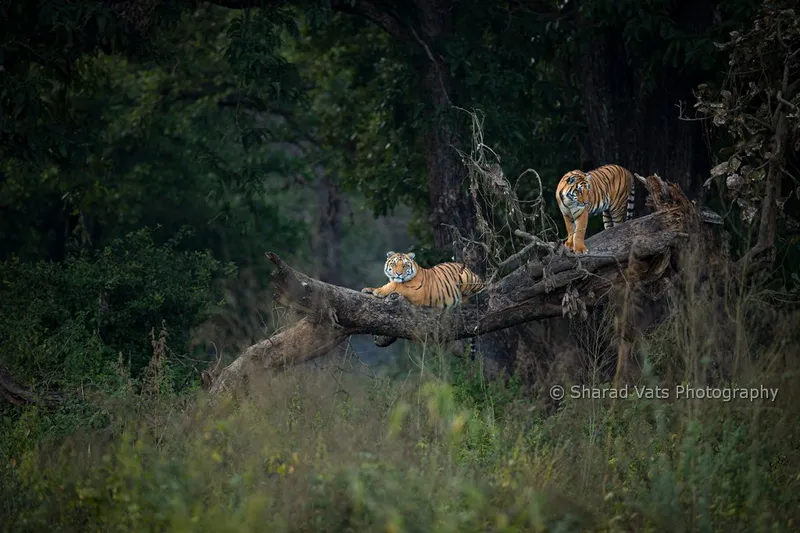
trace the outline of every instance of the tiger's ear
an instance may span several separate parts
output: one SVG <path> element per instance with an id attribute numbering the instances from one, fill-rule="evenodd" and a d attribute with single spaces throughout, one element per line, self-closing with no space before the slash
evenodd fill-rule
<path id="1" fill-rule="evenodd" d="M 413 260 L 415 257 L 415 253 L 413 252 L 411 252 L 407 254 L 409 258 Z"/>
<path id="2" fill-rule="evenodd" d="M 389 251 L 386 253 L 386 257 L 388 258 L 395 254 L 395 252 L 393 251 Z"/>

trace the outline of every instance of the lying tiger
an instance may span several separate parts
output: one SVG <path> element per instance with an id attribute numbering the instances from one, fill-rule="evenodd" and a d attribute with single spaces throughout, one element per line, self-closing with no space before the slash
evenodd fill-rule
<path id="1" fill-rule="evenodd" d="M 363 288 L 361 292 L 383 298 L 392 293 L 398 293 L 409 301 L 412 305 L 434 307 L 447 309 L 460 304 L 469 296 L 482 291 L 485 287 L 483 281 L 463 264 L 451 262 L 442 263 L 429 268 L 420 267 L 414 260 L 415 253 L 397 253 L 389 250 L 383 271 L 390 281 L 380 288 Z"/>
<path id="2" fill-rule="evenodd" d="M 605 165 L 589 172 L 574 170 L 566 173 L 559 182 L 556 189 L 556 199 L 565 223 L 567 234 L 566 247 L 579 254 L 588 253 L 584 240 L 589 216 L 602 213 L 605 230 L 633 218 L 634 200 L 634 182 L 632 173 L 619 165 Z"/>

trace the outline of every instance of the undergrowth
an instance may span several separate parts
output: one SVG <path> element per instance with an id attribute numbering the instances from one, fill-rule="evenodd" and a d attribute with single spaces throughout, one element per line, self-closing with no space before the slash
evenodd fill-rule
<path id="1" fill-rule="evenodd" d="M 732 296 L 729 281 L 689 277 L 673 293 L 668 317 L 636 344 L 640 375 L 627 383 L 628 398 L 613 398 L 607 382 L 560 382 L 567 392 L 552 414 L 524 396 L 518 381 L 486 383 L 476 361 L 450 361 L 443 346 L 425 346 L 427 361 L 400 380 L 343 372 L 334 380 L 329 372 L 307 367 L 289 369 L 251 387 L 251 395 L 213 397 L 199 391 L 175 392 L 164 370 L 165 338 L 152 337 L 153 360 L 136 378 L 121 360 L 105 389 L 86 394 L 56 409 L 3 407 L 0 429 L 2 528 L 8 532 L 78 531 L 495 532 L 549 531 L 640 532 L 792 532 L 800 528 L 800 408 L 797 401 L 797 313 L 766 309 L 768 293 Z M 734 400 L 676 397 L 676 386 L 776 388 L 777 397 Z M 573 397 L 572 384 L 606 391 L 605 398 Z M 636 397 L 642 387 L 661 391 L 658 397 Z"/>

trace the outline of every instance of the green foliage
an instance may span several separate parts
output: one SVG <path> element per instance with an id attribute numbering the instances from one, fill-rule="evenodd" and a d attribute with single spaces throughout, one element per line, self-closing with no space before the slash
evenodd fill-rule
<path id="1" fill-rule="evenodd" d="M 112 434 L 84 430 L 59 444 L 41 444 L 11 457 L 12 463 L 0 466 L 18 494 L 3 500 L 13 502 L 8 518 L 16 531 L 36 531 L 46 526 L 65 531 L 100 531 L 121 523 L 127 529 L 193 529 L 259 531 L 267 520 L 274 531 L 485 531 L 488 526 L 498 531 L 793 531 L 797 498 L 797 435 L 781 430 L 796 412 L 783 400 L 780 409 L 765 410 L 756 403 L 627 400 L 612 407 L 608 401 L 574 400 L 546 420 L 530 413 L 532 405 L 522 404 L 499 419 L 484 408 L 464 405 L 451 385 L 429 380 L 410 388 L 397 384 L 381 389 L 382 402 L 363 395 L 363 384 L 351 379 L 340 383 L 350 395 L 332 395 L 333 382 L 324 374 L 294 371 L 270 380 L 251 400 L 235 404 L 225 399 L 215 407 L 194 400 L 183 415 L 170 415 L 172 399 L 153 400 L 142 414 L 115 415 Z"/>
<path id="2" fill-rule="evenodd" d="M 456 83 L 461 107 L 482 110 L 485 114 L 485 139 L 499 155 L 504 171 L 513 186 L 517 177 L 530 167 L 545 178 L 545 190 L 539 191 L 536 183 L 524 177 L 519 186 L 520 199 L 525 200 L 543 191 L 555 209 L 552 197 L 557 181 L 565 171 L 580 166 L 578 140 L 585 136 L 586 127 L 582 120 L 581 103 L 578 98 L 578 85 L 571 83 L 563 62 L 558 56 L 558 47 L 563 45 L 563 33 L 554 38 L 548 15 L 526 7 L 510 12 L 509 5 L 473 1 L 459 4 L 456 31 L 443 45 Z"/>
<path id="3" fill-rule="evenodd" d="M 68 156 L 72 126 L 81 118 L 72 114 L 64 105 L 65 94 L 74 71 L 74 65 L 83 55 L 99 49 L 111 50 L 120 46 L 132 36 L 107 7 L 99 2 L 73 2 L 69 3 L 48 1 L 35 3 L 4 0 L 0 5 L 0 15 L 4 21 L 3 42 L 0 51 L 0 109 L 5 120 L 0 121 L 0 147 L 3 158 L 13 155 L 35 160 L 56 160 Z"/>
<path id="4" fill-rule="evenodd" d="M 794 330 L 777 328 L 779 311 L 760 302 L 718 302 L 698 288 L 639 349 L 648 383 L 768 383 L 781 389 L 776 405 L 628 399 L 620 402 L 566 399 L 554 415 L 545 418 L 537 402 L 524 398 L 519 379 L 486 383 L 479 361 L 451 363 L 440 354 L 418 358 L 420 380 L 367 382 L 296 369 L 251 387 L 251 397 L 208 404 L 184 390 L 208 358 L 190 353 L 193 330 L 217 314 L 223 282 L 237 271 L 256 265 L 256 289 L 263 289 L 264 250 L 310 263 L 308 224 L 321 207 L 310 191 L 320 167 L 351 193 L 363 194 L 373 215 L 411 208 L 417 259 L 428 266 L 449 258 L 432 248 L 424 151 L 427 132 L 441 117 L 432 112 L 417 75 L 426 55 L 363 21 L 328 9 L 325 2 L 304 3 L 303 9 L 223 10 L 206 5 L 165 13 L 171 2 L 142 3 L 147 21 L 120 20 L 100 3 L 4 2 L 0 16 L 14 21 L 3 43 L 0 100 L 2 287 L 0 294 L 0 351 L 14 376 L 39 388 L 56 386 L 68 397 L 56 408 L 0 406 L 0 522 L 18 531 L 77 531 L 195 529 L 242 531 L 355 531 L 793 531 L 799 502 L 797 406 L 787 393 L 797 386 Z M 719 3 L 719 20 L 694 29 L 672 1 L 614 2 L 542 3 L 533 7 L 469 1 L 456 5 L 453 36 L 430 44 L 452 70 L 454 103 L 486 111 L 486 136 L 511 180 L 529 166 L 541 173 L 547 197 L 564 170 L 579 167 L 579 141 L 587 136 L 578 94 L 582 82 L 573 62 L 587 31 L 616 31 L 624 43 L 643 95 L 674 69 L 712 74 L 721 58 L 710 53 L 710 44 L 749 12 L 741 0 Z M 339 242 L 349 283 L 379 275 L 385 249 L 375 250 L 380 237 L 399 239 L 396 228 L 380 228 L 358 211 Z M 518 183 L 523 201 L 539 192 L 532 178 Z M 398 17 L 413 22 L 412 8 L 400 6 Z"/>
<path id="5" fill-rule="evenodd" d="M 790 75 L 800 68 L 797 52 L 800 48 L 800 29 L 792 2 L 765 2 L 753 24 L 744 30 L 731 32 L 729 40 L 717 46 L 728 56 L 728 74 L 722 83 L 701 83 L 696 92 L 696 108 L 710 135 L 717 140 L 716 163 L 705 186 L 716 186 L 730 203 L 731 212 L 738 215 L 739 220 L 731 220 L 731 227 L 745 236 L 758 227 L 769 181 L 777 182 L 777 202 L 780 224 L 777 244 L 783 256 L 787 252 L 783 263 L 787 270 L 796 274 L 800 235 L 797 211 L 797 150 L 800 145 L 800 118 L 796 111 L 800 103 L 800 88 Z M 735 243 L 746 249 L 751 246 L 746 236 Z"/>
<path id="6" fill-rule="evenodd" d="M 415 215 L 409 230 L 417 239 L 416 247 L 425 253 L 433 243 L 428 221 L 429 198 L 424 158 L 426 132 L 442 118 L 433 112 L 420 84 L 419 66 L 426 59 L 380 29 L 350 16 L 335 13 L 329 23 L 303 26 L 301 41 L 292 44 L 289 56 L 306 79 L 313 83 L 308 123 L 320 145 L 330 153 L 325 164 L 347 189 L 364 194 L 376 215 L 385 215 L 399 205 L 411 206 Z M 545 25 L 539 16 L 524 10 L 509 20 L 508 11 L 493 4 L 474 2 L 459 7 L 454 19 L 459 21 L 453 36 L 439 43 L 455 83 L 453 94 L 457 105 L 486 111 L 486 136 L 499 154 L 512 184 L 525 169 L 535 167 L 546 179 L 544 192 L 547 197 L 565 168 L 578 166 L 576 138 L 583 134 L 576 91 L 546 55 L 541 41 L 529 39 L 530 32 Z M 524 178 L 518 187 L 523 201 L 540 192 L 536 183 Z M 456 111 L 448 111 L 465 126 L 464 116 Z M 468 150 L 470 140 L 466 137 L 457 149 Z M 431 249 L 431 259 L 445 257 Z"/>
<path id="7" fill-rule="evenodd" d="M 234 14 L 207 7 L 186 14 L 175 26 L 151 34 L 151 55 L 156 61 L 130 61 L 121 56 L 89 53 L 70 59 L 70 82 L 59 84 L 58 110 L 41 117 L 31 128 L 55 127 L 55 118 L 65 115 L 59 128 L 63 148 L 33 147 L 35 158 L 18 149 L 1 164 L 7 180 L 0 187 L 1 202 L 6 208 L 0 227 L 6 245 L 2 256 L 14 252 L 24 258 L 48 257 L 61 260 L 74 236 L 75 244 L 96 247 L 144 226 L 162 225 L 172 229 L 186 224 L 196 228 L 197 240 L 184 242 L 244 264 L 259 262 L 264 249 L 283 251 L 297 249 L 305 232 L 296 214 L 307 200 L 302 193 L 286 189 L 287 178 L 304 173 L 305 163 L 285 151 L 286 127 L 257 104 L 266 100 L 279 104 L 297 97 L 297 89 L 291 84 L 291 72 L 278 53 L 275 39 L 251 42 L 259 32 L 286 24 L 286 17 L 278 13 L 254 17 L 253 21 L 232 20 Z M 280 91 L 265 82 L 265 76 L 272 76 Z M 252 65 L 255 54 L 269 65 Z M 24 122 L 13 122 L 23 136 Z"/>
<path id="8" fill-rule="evenodd" d="M 757 8 L 756 3 L 740 0 L 729 0 L 715 4 L 697 5 L 695 11 L 683 3 L 670 0 L 624 1 L 605 0 L 580 4 L 577 10 L 579 18 L 584 21 L 592 21 L 592 31 L 614 31 L 622 38 L 629 63 L 637 67 L 638 75 L 635 83 L 647 94 L 654 90 L 657 84 L 662 82 L 664 74 L 679 69 L 694 73 L 701 72 L 711 77 L 722 63 L 713 43 L 753 16 Z M 567 28 L 562 26 L 580 43 L 583 26 Z"/>
<path id="9" fill-rule="evenodd" d="M 369 24 L 347 15 L 336 14 L 329 23 L 317 28 L 306 24 L 302 29 L 300 41 L 291 44 L 287 54 L 297 64 L 303 77 L 314 84 L 309 92 L 310 106 L 307 119 L 318 143 L 328 154 L 326 168 L 339 178 L 341 185 L 364 194 L 376 215 L 385 215 L 399 205 L 427 208 L 427 181 L 424 169 L 421 134 L 426 125 L 422 119 L 423 101 L 410 61 L 412 56 L 389 35 Z"/>
<path id="10" fill-rule="evenodd" d="M 229 42 L 225 55 L 229 65 L 240 75 L 242 86 L 257 88 L 268 100 L 298 99 L 302 94 L 299 89 L 300 82 L 294 65 L 286 61 L 281 52 L 283 41 L 281 32 L 286 31 L 291 37 L 298 37 L 298 29 L 291 12 L 285 9 L 277 9 L 243 10 L 228 26 L 226 32 Z M 283 95 L 282 90 L 289 93 Z"/>
<path id="11" fill-rule="evenodd" d="M 109 365 L 122 356 L 136 375 L 146 366 L 152 353 L 151 332 L 158 332 L 164 324 L 170 334 L 170 346 L 178 358 L 187 352 L 191 330 L 211 316 L 222 295 L 214 281 L 234 275 L 233 265 L 224 265 L 205 252 L 179 250 L 184 234 L 180 234 L 159 246 L 155 244 L 150 230 L 142 230 L 114 241 L 100 251 L 70 258 L 63 263 L 44 262 L 26 263 L 13 259 L 2 263 L 2 297 L 0 304 L 0 336 L 3 340 L 4 361 L 17 375 L 38 383 L 47 382 L 60 388 L 71 388 L 77 385 L 101 382 L 109 372 Z M 186 371 L 195 372 L 191 365 L 177 374 L 175 379 L 186 380 Z M 171 364 L 178 365 L 179 359 L 172 359 Z"/>
<path id="12" fill-rule="evenodd" d="M 797 397 L 797 311 L 767 306 L 759 293 L 738 294 L 726 289 L 737 282 L 720 274 L 711 286 L 700 262 L 675 286 L 666 321 L 637 344 L 643 372 L 637 387 L 668 389 L 667 398 L 639 398 L 630 382 L 628 398 L 594 398 L 567 393 L 555 412 L 545 416 L 537 402 L 520 396 L 517 382 L 488 383 L 479 378 L 479 362 L 450 365 L 437 345 L 429 344 L 416 354 L 420 370 L 402 380 L 363 378 L 344 360 L 337 380 L 326 371 L 296 367 L 252 385 L 247 398 L 178 396 L 165 385 L 163 337 L 154 343 L 150 363 L 137 381 L 123 368 L 109 376 L 104 390 L 53 409 L 4 407 L 0 415 L 0 468 L 4 521 L 16 531 L 103 531 L 121 525 L 129 530 L 173 529 L 259 531 L 267 520 L 274 531 L 529 531 L 584 531 L 611 533 L 632 531 L 789 532 L 796 530 L 800 458 Z M 776 399 L 718 399 L 677 397 L 676 386 L 777 388 Z M 581 383 L 569 378 L 558 384 L 572 392 L 575 384 L 608 391 L 609 382 Z"/>

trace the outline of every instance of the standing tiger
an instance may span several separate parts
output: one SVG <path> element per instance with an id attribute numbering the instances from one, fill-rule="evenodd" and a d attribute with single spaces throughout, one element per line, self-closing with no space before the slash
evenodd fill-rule
<path id="1" fill-rule="evenodd" d="M 478 293 L 486 287 L 483 281 L 463 264 L 450 262 L 438 264 L 430 268 L 422 268 L 414 261 L 415 253 L 397 253 L 389 250 L 384 268 L 385 275 L 389 278 L 389 282 L 380 288 L 365 288 L 360 292 L 374 295 L 383 298 L 394 292 L 398 293 L 408 300 L 412 305 L 442 308 L 448 308 L 461 304 L 466 297 Z"/>
<path id="2" fill-rule="evenodd" d="M 634 198 L 634 183 L 632 173 L 620 165 L 605 165 L 586 173 L 579 170 L 572 170 L 562 177 L 556 189 L 556 199 L 564 220 L 567 232 L 566 247 L 580 254 L 585 254 L 587 250 L 584 240 L 589 217 L 602 212 L 605 229 L 633 218 Z"/>

